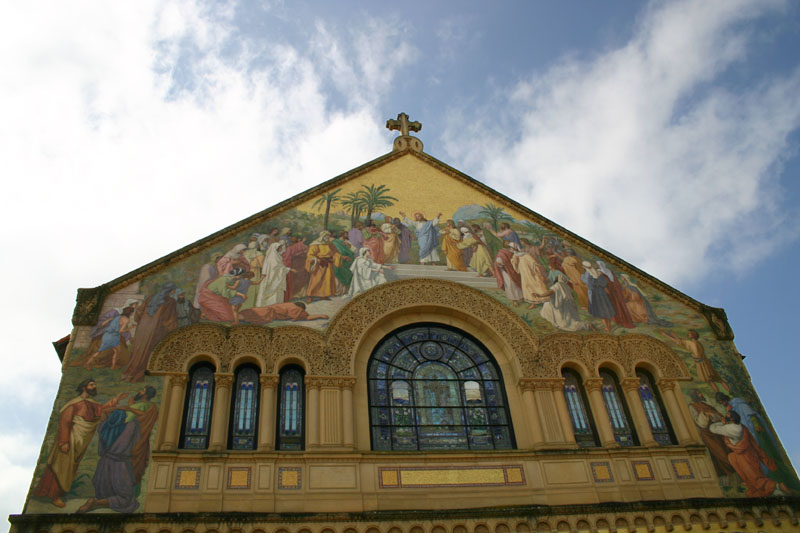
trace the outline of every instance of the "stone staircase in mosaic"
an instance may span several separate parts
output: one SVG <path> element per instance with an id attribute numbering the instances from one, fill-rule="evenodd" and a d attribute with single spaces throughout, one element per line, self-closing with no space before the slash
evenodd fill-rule
<path id="1" fill-rule="evenodd" d="M 478 277 L 476 273 L 471 271 L 466 272 L 454 271 L 448 271 L 445 266 L 418 265 L 410 264 L 389 264 L 395 270 L 383 270 L 388 281 L 415 278 L 423 278 L 440 279 L 455 282 L 475 288 L 480 289 L 497 289 L 497 280 L 493 277 Z"/>

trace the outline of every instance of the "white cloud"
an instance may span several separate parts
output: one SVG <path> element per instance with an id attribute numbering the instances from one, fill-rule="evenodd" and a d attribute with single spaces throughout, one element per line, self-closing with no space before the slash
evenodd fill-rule
<path id="1" fill-rule="evenodd" d="M 449 120 L 460 127 L 448 133 L 447 151 L 478 170 L 489 184 L 658 277 L 672 283 L 693 283 L 718 268 L 738 270 L 750 266 L 783 241 L 796 237 L 796 224 L 783 225 L 787 216 L 778 203 L 777 171 L 788 151 L 787 136 L 800 125 L 800 72 L 772 78 L 733 95 L 715 82 L 738 62 L 746 61 L 750 36 L 747 23 L 780 3 L 739 1 L 723 2 L 682 1 L 656 5 L 642 17 L 632 41 L 587 60 L 565 58 L 559 65 L 521 82 L 492 101 L 474 127 L 474 135 L 463 131 L 464 120 Z M 463 143 L 470 136 L 482 142 Z"/>
<path id="2" fill-rule="evenodd" d="M 39 450 L 39 439 L 26 432 L 11 430 L 0 434 L 0 473 L 0 515 L 5 519 L 10 514 L 19 514 L 22 510 L 25 498 Z"/>
<path id="3" fill-rule="evenodd" d="M 317 20 L 315 25 L 316 33 L 312 43 L 312 48 L 318 67 L 326 73 L 335 87 L 343 96 L 350 106 L 374 106 L 377 102 L 377 98 L 389 89 L 395 73 L 415 60 L 418 56 L 418 49 L 401 39 L 406 33 L 403 23 L 391 17 L 387 20 L 367 19 L 362 16 L 356 16 L 361 20 L 349 28 L 346 35 L 333 35 L 323 20 Z"/>
<path id="4" fill-rule="evenodd" d="M 415 55 L 399 30 L 389 32 L 376 21 L 353 35 L 324 31 L 311 37 L 339 43 L 348 52 L 339 59 L 341 68 L 368 82 L 362 99 L 344 106 L 332 101 L 327 88 L 333 84 L 332 72 L 318 65 L 318 53 L 311 44 L 270 41 L 241 34 L 233 22 L 237 5 L 176 0 L 167 2 L 37 2 L 3 3 L 0 11 L 0 158 L 3 162 L 3 193 L 0 197 L 0 247 L 15 260 L 2 262 L 0 273 L 9 282 L 4 295 L 11 304 L 2 315 L 4 372 L 0 376 L 2 403 L 21 402 L 39 426 L 30 431 L 43 433 L 60 370 L 50 342 L 68 333 L 76 288 L 99 285 L 387 151 L 389 145 L 381 135 L 382 116 L 375 107 L 393 79 L 392 62 L 407 64 Z M 21 495 L 31 479 L 33 461 L 26 457 L 0 457 L 0 469 L 16 474 L 25 471 L 15 489 Z M 5 513 L 21 511 L 21 498 L 7 499 L 16 502 Z M 23 422 L 1 415 L 6 428 Z M 37 454 L 40 443 L 25 441 Z M 12 434 L 4 428 L 0 442 Z"/>

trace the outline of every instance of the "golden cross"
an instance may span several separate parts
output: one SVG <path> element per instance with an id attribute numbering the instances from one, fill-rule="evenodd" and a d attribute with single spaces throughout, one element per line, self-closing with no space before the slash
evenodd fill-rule
<path id="1" fill-rule="evenodd" d="M 409 131 L 420 132 L 422 125 L 419 121 L 409 122 L 408 114 L 403 113 L 399 113 L 396 120 L 390 119 L 386 121 L 386 126 L 390 131 L 395 130 L 399 130 L 402 136 L 409 136 Z"/>

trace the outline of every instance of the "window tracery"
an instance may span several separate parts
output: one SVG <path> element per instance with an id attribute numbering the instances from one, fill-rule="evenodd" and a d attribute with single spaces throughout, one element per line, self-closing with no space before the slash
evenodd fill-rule
<path id="1" fill-rule="evenodd" d="M 676 441 L 662 399 L 651 375 L 647 372 L 641 369 L 636 369 L 636 376 L 640 379 L 638 390 L 642 402 L 646 417 L 654 439 L 661 445 L 675 445 Z"/>
<path id="2" fill-rule="evenodd" d="M 191 368 L 187 389 L 183 422 L 181 436 L 180 447 L 187 449 L 207 449 L 209 444 L 211 413 L 214 391 L 214 369 L 209 363 L 200 363 Z"/>
<path id="3" fill-rule="evenodd" d="M 639 446 L 638 438 L 635 431 L 627 404 L 624 397 L 621 393 L 620 388 L 616 375 L 605 369 L 601 369 L 599 374 L 602 379 L 602 395 L 611 424 L 615 440 L 622 446 Z"/>
<path id="4" fill-rule="evenodd" d="M 574 434 L 577 444 L 581 447 L 592 447 L 599 446 L 599 442 L 593 418 L 586 395 L 581 378 L 577 373 L 569 369 L 563 369 L 562 374 L 565 380 L 563 390 Z"/>
<path id="5" fill-rule="evenodd" d="M 371 357 L 368 367 L 368 381 L 373 450 L 513 449 L 515 445 L 502 377 L 490 354 L 475 340 L 461 332 L 435 324 L 418 324 L 393 332 L 381 341 Z"/>
<path id="6" fill-rule="evenodd" d="M 305 399 L 304 372 L 299 366 L 289 365 L 281 369 L 279 383 L 278 416 L 278 425 L 276 449 L 286 451 L 303 450 L 305 445 L 304 428 L 304 413 Z"/>
<path id="7" fill-rule="evenodd" d="M 230 418 L 229 437 L 229 448 L 236 450 L 251 450 L 257 447 L 257 426 L 260 392 L 259 373 L 255 366 L 249 365 L 242 365 L 236 371 L 233 399 L 231 403 L 232 410 Z"/>

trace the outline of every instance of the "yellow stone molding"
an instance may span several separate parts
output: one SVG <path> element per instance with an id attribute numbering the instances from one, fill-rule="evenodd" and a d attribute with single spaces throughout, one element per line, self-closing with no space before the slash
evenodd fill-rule
<path id="1" fill-rule="evenodd" d="M 489 328 L 509 344 L 525 376 L 536 377 L 536 353 L 539 342 L 532 330 L 520 317 L 499 301 L 478 290 L 450 281 L 430 279 L 408 279 L 383 284 L 359 296 L 344 306 L 331 321 L 325 335 L 329 352 L 337 355 L 349 363 L 345 372 L 330 372 L 336 374 L 352 375 L 352 367 L 361 336 L 374 324 L 382 321 L 388 315 L 402 309 L 438 309 L 446 313 L 450 310 L 458 311 L 479 321 L 482 327 Z"/>
<path id="2" fill-rule="evenodd" d="M 280 379 L 278 375 L 271 375 L 263 374 L 259 376 L 259 380 L 262 387 L 270 387 L 275 388 L 279 383 L 279 379 Z"/>
<path id="3" fill-rule="evenodd" d="M 215 384 L 218 388 L 222 388 L 231 389 L 233 382 L 234 378 L 234 374 L 220 374 L 218 373 L 214 375 Z"/>
<path id="4" fill-rule="evenodd" d="M 599 391 L 602 389 L 603 379 L 598 377 L 593 378 L 584 379 L 583 384 L 588 394 L 595 391 Z"/>

